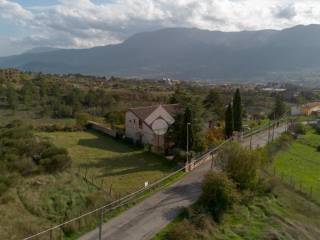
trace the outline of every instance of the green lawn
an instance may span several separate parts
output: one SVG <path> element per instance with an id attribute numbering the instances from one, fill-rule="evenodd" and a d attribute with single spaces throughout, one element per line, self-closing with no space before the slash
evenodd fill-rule
<path id="1" fill-rule="evenodd" d="M 276 155 L 271 168 L 275 169 L 277 175 L 285 177 L 288 182 L 291 176 L 292 178 L 299 187 L 301 183 L 305 191 L 309 192 L 311 187 L 313 192 L 314 198 L 320 202 L 320 152 L 318 152 L 316 148 L 320 143 L 320 135 L 316 134 L 312 129 L 309 129 L 306 135 L 302 136 L 297 140 L 292 143 L 286 150 L 280 152 Z"/>
<path id="2" fill-rule="evenodd" d="M 66 132 L 38 133 L 43 137 L 47 138 L 58 146 L 67 148 L 70 155 L 73 161 L 73 171 L 78 172 L 83 176 L 87 171 L 87 176 L 95 181 L 98 185 L 103 184 L 103 188 L 108 191 L 112 188 L 114 194 L 122 194 L 130 193 L 144 186 L 145 181 L 151 183 L 171 173 L 175 168 L 175 164 L 169 162 L 161 156 L 154 154 L 145 152 L 141 149 L 135 148 L 124 143 L 93 131 L 81 132 Z"/>

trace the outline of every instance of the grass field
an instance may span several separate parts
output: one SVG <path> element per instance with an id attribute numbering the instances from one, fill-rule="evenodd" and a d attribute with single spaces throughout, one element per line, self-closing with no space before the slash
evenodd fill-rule
<path id="1" fill-rule="evenodd" d="M 320 202 L 320 152 L 318 152 L 316 148 L 320 143 L 320 135 L 316 133 L 313 129 L 309 128 L 307 134 L 302 136 L 297 140 L 292 143 L 286 150 L 280 152 L 276 155 L 271 168 L 275 169 L 277 175 L 282 176 L 288 180 L 292 177 L 293 180 L 299 187 L 302 183 L 302 188 L 309 193 L 312 187 L 313 198 Z"/>
<path id="2" fill-rule="evenodd" d="M 124 195 L 144 186 L 145 181 L 152 182 L 170 173 L 175 169 L 175 165 L 160 156 L 152 154 L 117 141 L 113 139 L 95 132 L 56 132 L 52 133 L 37 133 L 37 135 L 47 138 L 58 146 L 67 148 L 73 161 L 72 169 L 55 175 L 47 175 L 45 174 L 22 178 L 17 176 L 17 182 L 16 187 L 12 187 L 0 200 L 0 239 L 12 240 L 21 239 L 39 232 L 59 223 L 78 216 L 82 213 L 86 212 L 104 204 L 116 198 L 120 195 Z M 112 197 L 106 194 L 98 188 L 88 183 L 73 173 L 78 172 L 81 167 L 81 175 L 85 175 L 85 168 L 89 179 L 94 179 L 95 183 L 100 183 L 103 179 L 103 188 L 109 191 L 112 185 Z M 86 219 L 92 224 L 96 224 L 95 219 Z M 54 231 L 55 239 L 58 237 L 59 231 Z"/>
<path id="3" fill-rule="evenodd" d="M 109 191 L 111 186 L 113 194 L 124 194 L 132 192 L 144 186 L 145 181 L 151 183 L 171 173 L 175 168 L 175 164 L 169 162 L 161 156 L 154 154 L 145 152 L 141 149 L 135 148 L 124 143 L 93 131 L 85 132 L 66 132 L 40 133 L 39 135 L 48 139 L 58 146 L 67 148 L 73 162 L 72 170 L 79 173 L 84 176 L 86 172 L 89 179 L 93 179 L 99 185 L 102 183 L 105 190 Z"/>

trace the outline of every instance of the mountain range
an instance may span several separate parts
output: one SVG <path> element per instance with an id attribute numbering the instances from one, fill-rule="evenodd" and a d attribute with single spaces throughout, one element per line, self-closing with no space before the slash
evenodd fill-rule
<path id="1" fill-rule="evenodd" d="M 320 25 L 312 25 L 304 26 L 300 25 L 295 27 L 282 30 L 270 30 L 231 32 L 212 31 L 186 28 L 171 28 L 136 34 L 119 44 L 85 49 L 63 49 L 41 48 L 18 55 L 0 58 L 0 67 L 15 67 L 22 70 L 51 73 L 76 73 L 112 76 L 110 75 L 153 78 L 166 77 L 181 79 L 244 79 L 280 73 L 320 72 Z"/>

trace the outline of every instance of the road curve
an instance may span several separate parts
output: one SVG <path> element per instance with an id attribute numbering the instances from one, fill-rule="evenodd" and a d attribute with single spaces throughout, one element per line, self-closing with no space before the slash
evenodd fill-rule
<path id="1" fill-rule="evenodd" d="M 174 219 L 184 207 L 189 206 L 197 200 L 201 193 L 201 181 L 210 168 L 211 164 L 212 163 L 208 162 L 207 163 L 194 170 L 182 179 L 169 187 L 154 194 L 150 197 L 114 218 L 105 223 L 102 228 L 102 239 L 107 240 L 146 240 L 151 238 Z M 268 141 L 268 139 L 277 138 L 280 134 L 286 130 L 286 126 L 282 125 L 277 128 L 258 133 L 251 138 L 249 138 L 243 141 L 244 146 L 255 148 L 260 146 L 264 146 Z M 79 238 L 81 240 L 97 240 L 99 235 L 99 229 L 96 229 Z"/>

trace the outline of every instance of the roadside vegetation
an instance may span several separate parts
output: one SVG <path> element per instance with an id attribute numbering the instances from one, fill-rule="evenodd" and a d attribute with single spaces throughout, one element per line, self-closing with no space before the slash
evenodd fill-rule
<path id="1" fill-rule="evenodd" d="M 202 184 L 203 193 L 199 200 L 192 206 L 184 210 L 179 217 L 154 237 L 154 240 L 211 239 L 302 239 L 315 239 L 319 236 L 320 220 L 320 205 L 281 181 L 280 177 L 274 177 L 265 170 L 270 167 L 270 160 L 273 166 L 278 166 L 291 172 L 293 168 L 299 170 L 297 176 L 304 176 L 304 178 L 315 179 L 319 177 L 317 168 L 313 164 L 314 172 L 310 163 L 294 162 L 285 160 L 282 155 L 292 148 L 296 148 L 295 143 L 299 144 L 308 142 L 309 145 L 315 145 L 319 140 L 313 129 L 307 128 L 307 133 L 296 141 L 290 134 L 285 134 L 279 139 L 262 150 L 249 151 L 234 143 L 229 144 L 222 149 L 217 158 L 217 163 L 224 172 L 209 172 Z M 315 146 L 311 152 L 316 153 Z M 301 126 L 294 130 L 300 131 Z M 305 170 L 308 174 L 303 174 Z M 308 173 L 311 173 L 309 178 Z"/>

